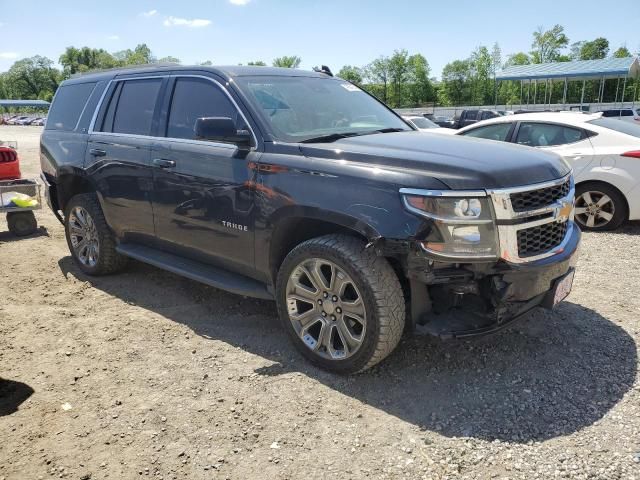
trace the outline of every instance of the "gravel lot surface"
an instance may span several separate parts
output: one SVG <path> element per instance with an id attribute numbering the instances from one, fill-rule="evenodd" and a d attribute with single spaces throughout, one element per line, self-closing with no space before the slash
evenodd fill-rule
<path id="1" fill-rule="evenodd" d="M 39 234 L 19 240 L 11 236 L 0 218 L 0 480 L 41 478 L 124 479 L 145 477 L 168 479 L 317 479 L 323 478 L 498 479 L 567 478 L 640 479 L 640 386 L 637 379 L 640 299 L 636 291 L 640 282 L 640 224 L 629 224 L 617 233 L 585 234 L 573 293 L 554 313 L 537 309 L 514 327 L 493 336 L 466 342 L 445 342 L 418 336 L 404 339 L 395 354 L 379 366 L 360 376 L 338 377 L 313 368 L 296 353 L 278 326 L 274 304 L 234 296 L 133 261 L 125 274 L 99 278 L 86 277 L 71 262 L 60 223 L 46 209 L 38 213 Z M 24 174 L 38 174 L 38 127 L 0 127 L 0 139 L 18 140 Z"/>

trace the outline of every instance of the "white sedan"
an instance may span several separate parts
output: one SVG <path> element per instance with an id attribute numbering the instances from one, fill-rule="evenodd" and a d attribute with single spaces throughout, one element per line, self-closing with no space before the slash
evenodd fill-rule
<path id="1" fill-rule="evenodd" d="M 640 220 L 640 126 L 603 117 L 601 113 L 593 114 L 562 112 L 545 112 L 522 114 L 496 118 L 477 123 L 454 132 L 459 135 L 516 143 L 522 145 L 546 149 L 559 154 L 573 167 L 576 185 L 576 201 L 575 218 L 583 230 L 611 230 L 617 228 L 626 220 Z"/>
<path id="2" fill-rule="evenodd" d="M 408 123 L 416 128 L 421 131 L 430 131 L 440 129 L 439 125 L 438 125 L 425 117 L 420 115 L 403 115 L 402 118 Z"/>

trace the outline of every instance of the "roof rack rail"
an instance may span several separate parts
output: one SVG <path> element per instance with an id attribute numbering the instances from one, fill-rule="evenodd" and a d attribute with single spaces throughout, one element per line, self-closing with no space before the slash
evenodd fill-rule
<path id="1" fill-rule="evenodd" d="M 76 78 L 91 74 L 99 73 L 103 73 L 115 71 L 132 70 L 150 68 L 172 68 L 181 65 L 177 63 L 172 63 L 162 62 L 164 63 L 143 64 L 129 65 L 117 67 L 106 69 L 95 69 L 83 72 L 79 72 L 71 75 L 70 78 Z"/>

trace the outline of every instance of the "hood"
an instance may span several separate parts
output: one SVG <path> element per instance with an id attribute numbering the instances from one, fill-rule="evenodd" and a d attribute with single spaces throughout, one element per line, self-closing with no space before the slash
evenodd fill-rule
<path id="1" fill-rule="evenodd" d="M 544 182 L 559 178 L 569 173 L 570 167 L 557 154 L 532 148 L 502 142 L 447 135 L 434 135 L 412 131 L 367 135 L 342 139 L 331 143 L 301 144 L 301 151 L 308 157 L 337 159 L 368 164 L 376 167 L 415 173 L 416 177 L 416 187 L 420 186 L 419 178 L 437 179 L 452 189 L 487 189 L 512 187 Z"/>

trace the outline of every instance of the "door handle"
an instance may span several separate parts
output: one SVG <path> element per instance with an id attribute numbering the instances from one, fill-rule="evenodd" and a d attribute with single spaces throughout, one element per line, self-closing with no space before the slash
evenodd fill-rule
<path id="1" fill-rule="evenodd" d="M 172 160 L 164 159 L 160 158 L 156 158 L 151 162 L 156 166 L 157 166 L 161 168 L 172 168 L 176 166 L 176 162 Z"/>
<path id="2" fill-rule="evenodd" d="M 107 152 L 104 150 L 103 149 L 91 148 L 89 151 L 90 155 L 94 156 L 95 157 L 99 157 L 106 156 Z"/>

